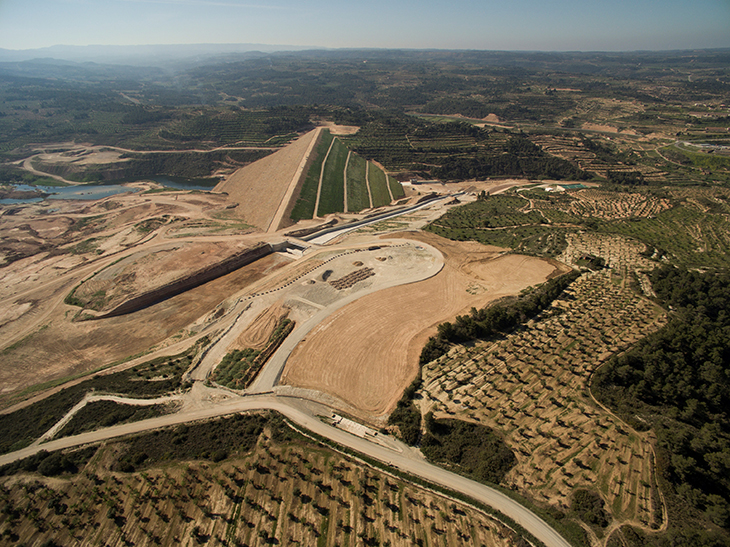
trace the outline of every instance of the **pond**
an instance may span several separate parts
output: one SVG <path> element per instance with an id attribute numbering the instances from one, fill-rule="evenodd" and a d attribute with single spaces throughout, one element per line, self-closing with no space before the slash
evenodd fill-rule
<path id="1" fill-rule="evenodd" d="M 0 204 L 11 204 L 40 202 L 44 199 L 95 200 L 126 192 L 138 192 L 140 189 L 117 185 L 85 185 L 63 186 L 33 186 L 21 184 L 12 185 L 15 190 L 25 192 L 41 192 L 48 195 L 45 197 L 29 197 L 16 199 L 10 198 L 0 200 Z"/>
<path id="2" fill-rule="evenodd" d="M 117 184 L 83 184 L 68 186 L 34 186 L 22 184 L 12 184 L 14 190 L 25 192 L 41 192 L 49 195 L 45 197 L 32 197 L 0 199 L 0 204 L 13 205 L 11 204 L 34 203 L 39 202 L 45 199 L 97 200 L 121 193 L 139 192 L 141 189 Z M 165 187 L 186 190 L 211 191 L 219 181 L 219 178 L 191 179 L 176 177 L 150 177 L 137 181 L 125 181 L 129 182 L 142 182 L 151 180 Z"/>

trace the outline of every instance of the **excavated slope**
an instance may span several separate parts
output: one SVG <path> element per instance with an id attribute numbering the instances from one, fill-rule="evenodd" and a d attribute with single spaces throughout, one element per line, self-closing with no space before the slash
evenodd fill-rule
<path id="1" fill-rule="evenodd" d="M 320 131 L 318 128 L 304 135 L 286 147 L 266 157 L 240 169 L 215 187 L 214 191 L 228 193 L 230 202 L 238 204 L 232 211 L 236 217 L 240 218 L 246 223 L 265 231 L 276 231 L 281 225 L 286 223 L 283 212 L 287 207 L 302 176 L 306 174 L 305 167 Z"/>

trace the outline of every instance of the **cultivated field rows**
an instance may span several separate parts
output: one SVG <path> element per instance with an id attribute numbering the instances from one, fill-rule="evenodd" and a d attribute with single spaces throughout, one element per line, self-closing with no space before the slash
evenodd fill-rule
<path id="1" fill-rule="evenodd" d="M 481 512 L 382 473 L 333 452 L 307 443 L 279 443 L 263 437 L 250 455 L 229 459 L 219 464 L 199 462 L 172 464 L 138 473 L 113 473 L 107 469 L 120 445 L 101 450 L 81 474 L 63 479 L 24 476 L 0 486 L 0 500 L 5 508 L 0 517 L 4 535 L 32 544 L 39 544 L 51 536 L 56 544 L 119 545 L 305 545 L 309 546 L 410 545 L 448 546 L 459 545 L 484 545 L 490 547 L 509 547 L 522 544 L 513 531 Z"/>
<path id="2" fill-rule="evenodd" d="M 532 138 L 531 140 L 545 151 L 553 155 L 567 160 L 576 162 L 581 169 L 587 170 L 598 174 L 604 177 L 606 172 L 616 166 L 606 164 L 597 159 L 595 154 L 588 150 L 579 140 L 569 137 L 564 137 L 545 135 L 540 135 Z"/>
<path id="3" fill-rule="evenodd" d="M 666 180 L 667 172 L 662 171 L 651 165 L 637 164 L 627 164 L 617 161 L 610 162 L 600 158 L 583 144 L 579 139 L 566 136 L 546 135 L 531 136 L 531 140 L 545 151 L 555 156 L 577 163 L 580 168 L 602 177 L 607 177 L 609 171 L 618 172 L 640 171 L 646 180 Z M 598 131 L 603 126 L 596 126 Z M 610 128 L 606 125 L 603 130 Z"/>
<path id="4" fill-rule="evenodd" d="M 629 288 L 626 279 L 607 271 L 582 275 L 567 292 L 565 296 L 525 328 L 502 339 L 468 348 L 461 346 L 423 368 L 422 412 L 434 411 L 436 417 L 446 416 L 480 422 L 502 432 L 508 445 L 515 451 L 518 462 L 506 479 L 508 484 L 534 499 L 565 508 L 569 507 L 571 492 L 580 487 L 590 487 L 600 492 L 615 520 L 653 527 L 661 526 L 660 501 L 655 490 L 654 463 L 651 435 L 637 433 L 593 401 L 588 390 L 591 374 L 607 359 L 662 326 L 667 319 L 661 309 Z"/>
<path id="5" fill-rule="evenodd" d="M 581 256 L 589 255 L 604 258 L 606 267 L 625 271 L 652 270 L 657 264 L 641 254 L 645 251 L 645 244 L 622 237 L 578 231 L 565 233 L 567 244 L 566 250 L 557 258 L 564 263 L 574 265 Z"/>
<path id="6" fill-rule="evenodd" d="M 619 194 L 606 192 L 594 189 L 580 190 L 572 195 L 577 199 L 571 203 L 570 212 L 587 217 L 596 217 L 610 220 L 615 219 L 634 217 L 653 217 L 665 210 L 669 209 L 671 205 L 668 199 L 637 193 L 625 193 Z"/>

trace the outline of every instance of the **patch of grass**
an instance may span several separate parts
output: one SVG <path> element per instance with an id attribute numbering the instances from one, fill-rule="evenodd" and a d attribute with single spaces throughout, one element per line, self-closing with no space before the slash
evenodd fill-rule
<path id="1" fill-rule="evenodd" d="M 379 207 L 388 205 L 391 201 L 387 186 L 388 182 L 386 174 L 376 165 L 370 161 L 369 168 L 368 177 L 373 200 L 373 207 Z"/>
<path id="2" fill-rule="evenodd" d="M 370 207 L 366 178 L 365 179 L 367 162 L 356 154 L 351 154 L 347 167 L 347 185 L 348 211 L 357 212 Z"/>
<path id="3" fill-rule="evenodd" d="M 321 134 L 320 141 L 315 149 L 315 158 L 308 171 L 299 196 L 291 214 L 291 219 L 296 222 L 300 220 L 313 218 L 322 166 L 326 155 L 333 138 L 329 130 L 323 130 Z"/>
<path id="4" fill-rule="evenodd" d="M 214 382 L 233 389 L 243 389 L 249 386 L 266 362 L 294 328 L 295 324 L 291 319 L 283 318 L 278 324 L 271 336 L 265 348 L 261 351 L 250 348 L 229 352 L 215 369 L 211 377 Z"/>
<path id="5" fill-rule="evenodd" d="M 139 233 L 146 234 L 156 230 L 163 225 L 170 219 L 168 215 L 167 218 L 163 217 L 154 218 L 145 220 L 134 225 L 134 227 Z"/>
<path id="6" fill-rule="evenodd" d="M 320 216 L 336 212 L 342 212 L 344 209 L 344 171 L 348 153 L 348 149 L 343 145 L 339 139 L 336 139 L 325 165 L 318 214 Z"/>
<path id="7" fill-rule="evenodd" d="M 388 185 L 389 185 L 394 198 L 395 200 L 405 197 L 405 192 L 401 184 L 397 180 L 390 176 L 387 176 L 388 181 Z"/>

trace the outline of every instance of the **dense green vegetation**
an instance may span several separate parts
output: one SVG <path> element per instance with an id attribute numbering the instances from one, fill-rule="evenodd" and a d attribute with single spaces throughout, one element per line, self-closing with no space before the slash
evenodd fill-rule
<path id="1" fill-rule="evenodd" d="M 274 439 L 282 441 L 293 438 L 296 434 L 289 428 L 281 415 L 272 413 L 257 413 L 248 415 L 236 414 L 230 417 L 199 423 L 178 426 L 133 437 L 126 443 L 124 452 L 120 454 L 115 465 L 119 471 L 130 472 L 159 464 L 164 462 L 197 459 L 220 461 L 236 454 L 244 454 L 250 451 L 255 445 L 264 428 L 269 428 Z"/>
<path id="2" fill-rule="evenodd" d="M 425 419 L 426 431 L 421 441 L 421 450 L 429 460 L 457 469 L 462 473 L 481 482 L 499 484 L 508 472 L 517 462 L 516 457 L 499 436 L 487 426 L 453 419 L 435 419 L 430 412 Z"/>
<path id="3" fill-rule="evenodd" d="M 499 146 L 492 147 L 465 158 L 451 157 L 445 160 L 439 168 L 433 170 L 433 175 L 440 179 L 447 180 L 483 179 L 493 177 L 507 176 L 531 178 L 543 178 L 557 180 L 585 180 L 591 177 L 578 167 L 563 159 L 552 156 L 544 152 L 524 136 L 519 135 L 511 137 Z"/>
<path id="4" fill-rule="evenodd" d="M 344 174 L 347 157 L 349 152 L 346 146 L 343 145 L 339 138 L 335 138 L 334 143 L 331 150 L 324 169 L 320 199 L 319 208 L 317 212 L 317 216 L 322 216 L 332 213 L 344 211 Z"/>
<path id="5" fill-rule="evenodd" d="M 605 503 L 599 494 L 594 491 L 583 489 L 578 489 L 573 493 L 571 501 L 571 513 L 584 522 L 599 528 L 606 528 L 610 522 L 610 515 L 605 509 Z"/>
<path id="6" fill-rule="evenodd" d="M 730 276 L 726 273 L 709 272 L 705 273 L 665 266 L 654 271 L 651 276 L 652 284 L 659 298 L 672 309 L 671 319 L 665 328 L 647 338 L 631 350 L 609 362 L 596 373 L 592 388 L 596 396 L 606 404 L 614 408 L 628 421 L 638 428 L 652 427 L 657 433 L 659 466 L 666 485 L 665 490 L 669 496 L 672 522 L 679 527 L 703 517 L 722 527 L 730 527 L 730 387 L 730 321 L 727 311 L 730 305 Z M 715 545 L 711 541 L 695 545 Z"/>
<path id="7" fill-rule="evenodd" d="M 0 153 L 8 160 L 27 157 L 29 143 L 71 141 L 122 146 L 136 150 L 209 149 L 219 146 L 280 146 L 323 119 L 363 127 L 357 135 L 346 138 L 365 159 L 375 159 L 391 170 L 425 176 L 458 179 L 487 176 L 524 176 L 572 179 L 587 176 L 573 163 L 528 146 L 534 135 L 574 136 L 621 180 L 631 164 L 630 183 L 645 181 L 644 167 L 657 168 L 674 181 L 730 181 L 727 158 L 696 148 L 673 152 L 681 161 L 638 149 L 630 154 L 631 140 L 611 144 L 594 132 L 590 138 L 584 125 L 607 122 L 620 129 L 647 135 L 659 130 L 689 142 L 727 144 L 727 112 L 715 108 L 727 95 L 727 54 L 720 51 L 615 54 L 397 51 L 298 51 L 233 56 L 226 62 L 163 70 L 156 68 L 95 66 L 53 61 L 0 64 Z M 475 125 L 490 113 L 504 120 L 502 127 L 485 129 Z M 614 103 L 610 108 L 601 102 L 608 98 Z"/>
<path id="8" fill-rule="evenodd" d="M 113 467 L 117 471 L 130 472 L 173 461 L 197 459 L 220 461 L 230 456 L 246 454 L 252 449 L 266 427 L 275 440 L 284 441 L 294 439 L 298 435 L 287 426 L 283 417 L 275 413 L 264 412 L 246 415 L 238 414 L 225 418 L 174 427 L 133 436 L 121 445 L 122 450 L 115 457 Z M 68 451 L 40 452 L 35 455 L 0 468 L 0 477 L 22 472 L 36 472 L 48 476 L 75 473 L 85 465 L 97 452 L 98 446 Z"/>
<path id="9" fill-rule="evenodd" d="M 346 138 L 349 145 L 362 156 L 382 162 L 390 170 L 402 170 L 420 176 L 438 178 L 444 180 L 483 179 L 489 177 L 512 176 L 574 180 L 583 180 L 591 177 L 568 161 L 546 154 L 523 135 L 490 131 L 462 121 L 447 122 L 432 122 L 410 116 L 373 115 L 354 136 Z"/>
<path id="10" fill-rule="evenodd" d="M 6 165 L 0 165 L 0 184 L 21 184 L 43 186 L 51 186 L 66 185 L 54 179 L 42 177 L 28 172 L 14 166 Z"/>
<path id="11" fill-rule="evenodd" d="M 96 401 L 88 404 L 76 413 L 66 426 L 58 432 L 57 437 L 70 436 L 105 427 L 157 417 L 166 414 L 171 410 L 170 406 L 164 404 L 141 406 L 121 404 L 113 401 Z"/>
<path id="12" fill-rule="evenodd" d="M 295 322 L 287 318 L 283 318 L 274 329 L 265 348 L 261 351 L 250 348 L 245 348 L 241 350 L 234 350 L 226 354 L 217 366 L 211 376 L 211 380 L 221 385 L 235 389 L 243 389 L 249 386 L 266 362 L 291 332 L 295 326 Z"/>
<path id="13" fill-rule="evenodd" d="M 490 196 L 451 210 L 436 221 L 428 225 L 424 229 L 447 238 L 457 240 L 474 240 L 485 244 L 511 248 L 518 252 L 537 255 L 556 256 L 564 250 L 566 243 L 565 236 L 566 228 L 550 226 L 549 212 L 542 214 L 537 210 L 522 212 L 528 204 L 526 197 L 520 197 L 516 194 L 501 194 L 494 196 Z M 577 217 L 569 219 L 578 222 L 585 219 Z"/>
<path id="14" fill-rule="evenodd" d="M 242 166 L 267 156 L 271 151 L 265 150 L 219 150 L 205 153 L 194 152 L 174 153 L 125 154 L 121 157 L 129 160 L 124 162 L 91 167 L 75 173 L 73 168 L 62 165 L 38 165 L 37 169 L 60 175 L 70 180 L 77 180 L 83 182 L 105 182 L 135 180 L 160 176 L 194 178 L 208 178 L 220 168 L 233 168 Z"/>
<path id="15" fill-rule="evenodd" d="M 162 357 L 114 374 L 100 374 L 70 387 L 65 388 L 43 400 L 9 414 L 0 415 L 0 454 L 17 450 L 31 443 L 54 425 L 90 391 L 148 398 L 157 397 L 185 387 L 182 382 L 182 375 L 190 364 L 198 348 L 197 345 L 188 352 L 172 357 Z"/>
<path id="16" fill-rule="evenodd" d="M 430 338 L 421 353 L 420 363 L 424 364 L 432 361 L 445 354 L 452 344 L 487 338 L 500 333 L 505 333 L 534 317 L 549 306 L 572 282 L 580 276 L 580 272 L 574 270 L 550 280 L 516 299 L 499 302 L 481 309 L 472 308 L 468 316 L 457 316 L 454 323 L 445 322 L 438 325 L 438 334 Z"/>
<path id="17" fill-rule="evenodd" d="M 201 112 L 196 116 L 182 121 L 159 134 L 164 139 L 181 142 L 212 142 L 223 144 L 276 146 L 290 141 L 300 131 L 311 129 L 310 112 L 307 108 L 297 107 L 272 107 L 267 111 L 246 111 L 236 108 L 225 110 L 210 110 Z"/>
<path id="18" fill-rule="evenodd" d="M 396 407 L 390 415 L 388 419 L 388 424 L 397 426 L 399 434 L 403 441 L 410 445 L 415 446 L 420 442 L 421 436 L 421 423 L 422 421 L 421 412 L 413 402 L 414 397 L 422 382 L 420 372 L 417 376 L 404 392 Z"/>
<path id="19" fill-rule="evenodd" d="M 319 182 L 323 164 L 333 138 L 329 130 L 323 130 L 320 137 L 320 140 L 314 151 L 314 158 L 305 178 L 298 198 L 290 216 L 294 222 L 304 219 L 310 219 L 314 217 L 317 193 L 319 186 Z"/>
<path id="20" fill-rule="evenodd" d="M 559 195 L 550 195 L 534 191 L 485 196 L 477 201 L 453 209 L 423 229 L 453 240 L 474 240 L 485 244 L 507 247 L 522 253 L 546 256 L 558 256 L 566 247 L 566 231 L 580 229 L 602 233 L 619 235 L 643 242 L 647 247 L 649 256 L 666 257 L 676 263 L 689 267 L 730 268 L 730 240 L 727 229 L 727 215 L 730 211 L 727 195 L 721 190 L 696 197 L 672 192 L 665 189 L 647 190 L 647 198 L 668 198 L 673 206 L 653 216 L 636 216 L 628 215 L 624 218 L 611 219 L 575 214 L 569 210 L 574 199 L 569 192 Z M 621 188 L 616 191 L 616 197 L 621 198 Z M 528 199 L 532 199 L 534 208 L 530 209 Z"/>
<path id="21" fill-rule="evenodd" d="M 97 450 L 97 447 L 88 447 L 79 449 L 67 451 L 55 451 L 50 453 L 44 450 L 39 451 L 37 454 L 16 462 L 0 467 L 0 476 L 7 476 L 22 472 L 37 472 L 42 475 L 47 476 L 56 476 L 64 474 L 72 474 L 76 473 L 93 457 Z"/>

